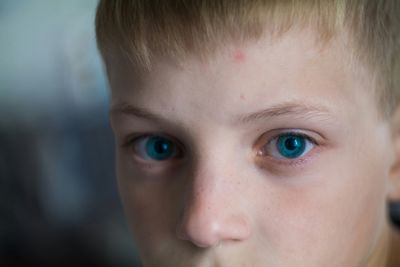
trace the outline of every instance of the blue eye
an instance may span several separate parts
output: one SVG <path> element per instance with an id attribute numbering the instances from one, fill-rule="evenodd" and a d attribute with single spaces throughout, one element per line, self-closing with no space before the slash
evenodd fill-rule
<path id="1" fill-rule="evenodd" d="M 303 136 L 289 135 L 283 135 L 285 136 L 280 136 L 277 140 L 277 149 L 280 154 L 281 155 L 286 158 L 292 159 L 301 156 L 304 152 L 306 148 L 306 140 Z"/>
<path id="2" fill-rule="evenodd" d="M 138 138 L 135 142 L 134 149 L 137 155 L 143 159 L 146 160 L 163 161 L 177 156 L 178 149 L 176 145 L 169 139 L 161 136 L 143 136 L 145 137 Z"/>
<path id="3" fill-rule="evenodd" d="M 305 135 L 297 133 L 284 133 L 273 139 L 268 143 L 263 152 L 263 154 L 267 154 L 276 158 L 281 159 L 294 159 L 302 157 L 306 154 L 315 146 L 315 142 L 309 137 Z"/>

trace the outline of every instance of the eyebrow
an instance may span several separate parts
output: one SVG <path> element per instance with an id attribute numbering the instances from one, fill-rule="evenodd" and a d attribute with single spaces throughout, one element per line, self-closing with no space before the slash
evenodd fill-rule
<path id="1" fill-rule="evenodd" d="M 112 106 L 110 110 L 110 114 L 111 116 L 119 114 L 131 116 L 133 116 L 144 119 L 154 121 L 165 121 L 167 120 L 164 116 L 156 114 L 144 108 L 138 107 L 133 106 L 125 102 L 121 102 L 116 104 Z"/>
<path id="2" fill-rule="evenodd" d="M 323 116 L 327 115 L 330 113 L 328 108 L 320 105 L 308 105 L 303 103 L 295 102 L 286 102 L 288 103 L 283 103 L 261 110 L 244 115 L 242 115 L 235 119 L 236 122 L 240 124 L 247 124 L 261 119 L 277 117 L 282 116 L 302 116 L 306 117 Z"/>
<path id="3" fill-rule="evenodd" d="M 235 117 L 233 120 L 233 124 L 248 124 L 259 120 L 283 116 L 302 116 L 309 117 L 320 116 L 324 116 L 329 114 L 329 110 L 327 107 L 319 105 L 308 105 L 303 103 L 297 102 L 286 102 L 288 103 L 283 103 L 264 109 Z M 133 106 L 125 102 L 121 102 L 123 103 L 118 103 L 112 106 L 110 112 L 111 115 L 123 114 L 124 115 L 133 116 L 144 119 L 159 122 L 164 122 L 169 120 L 165 116 L 154 113 L 146 109 L 141 107 L 137 107 Z"/>

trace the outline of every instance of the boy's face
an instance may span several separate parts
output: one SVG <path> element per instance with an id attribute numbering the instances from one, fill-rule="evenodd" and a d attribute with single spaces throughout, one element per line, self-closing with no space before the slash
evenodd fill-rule
<path id="1" fill-rule="evenodd" d="M 259 42 L 221 49 L 207 62 L 196 57 L 189 58 L 179 65 L 160 57 L 148 74 L 137 75 L 120 60 L 108 65 L 109 76 L 112 89 L 112 105 L 111 122 L 117 138 L 117 173 L 122 200 L 145 266 L 196 267 L 232 267 L 236 266 L 275 267 L 309 266 L 349 267 L 382 266 L 379 258 L 384 252 L 387 223 L 385 206 L 394 156 L 389 124 L 380 118 L 370 78 L 359 66 L 357 71 L 349 61 L 350 55 L 337 38 L 324 47 L 316 43 L 312 32 L 292 30 L 273 42 L 264 36 Z"/>

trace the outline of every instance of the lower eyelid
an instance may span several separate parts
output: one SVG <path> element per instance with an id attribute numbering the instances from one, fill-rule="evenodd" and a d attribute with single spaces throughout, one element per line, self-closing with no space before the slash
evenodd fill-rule
<path id="1" fill-rule="evenodd" d="M 305 168 L 315 160 L 320 152 L 320 148 L 317 147 L 312 150 L 308 152 L 305 156 L 299 158 L 293 159 L 278 159 L 270 156 L 256 157 L 254 161 L 259 168 L 268 172 L 279 176 L 284 174 L 286 175 L 290 172 L 295 171 L 294 176 L 301 170 Z"/>
<path id="2" fill-rule="evenodd" d="M 283 130 L 278 134 L 274 134 L 272 138 L 269 138 L 269 141 L 263 141 L 264 144 L 257 147 L 255 147 L 256 151 L 255 160 L 256 164 L 262 169 L 266 169 L 272 172 L 285 172 L 291 169 L 298 170 L 306 166 L 310 162 L 318 155 L 321 150 L 323 145 L 323 141 L 316 141 L 316 138 L 312 137 L 308 134 L 303 133 L 303 131 L 297 130 Z M 272 156 L 261 149 L 265 144 L 270 145 L 274 143 L 279 137 L 286 134 L 290 135 L 290 134 L 303 136 L 311 147 L 306 153 L 301 156 L 297 158 L 293 158 L 277 157 Z"/>

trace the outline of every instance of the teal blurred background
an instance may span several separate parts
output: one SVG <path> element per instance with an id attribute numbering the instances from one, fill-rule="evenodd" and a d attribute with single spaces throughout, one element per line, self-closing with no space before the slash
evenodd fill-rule
<path id="1" fill-rule="evenodd" d="M 96 49 L 94 31 L 94 17 L 97 0 L 0 0 L 0 266 L 139 266 L 134 246 L 124 221 L 115 185 L 112 135 L 108 125 L 108 105 L 109 95 L 101 61 Z"/>

